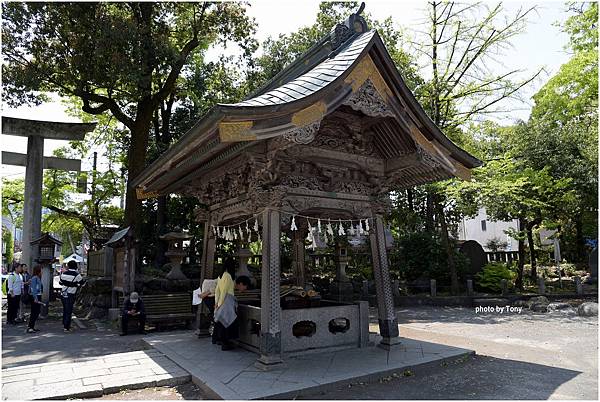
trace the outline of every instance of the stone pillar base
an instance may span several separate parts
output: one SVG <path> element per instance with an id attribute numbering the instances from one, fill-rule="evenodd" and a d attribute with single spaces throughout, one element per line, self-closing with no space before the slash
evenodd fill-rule
<path id="1" fill-rule="evenodd" d="M 399 336 L 398 324 L 396 319 L 392 320 L 383 320 L 379 320 L 380 335 L 384 338 L 393 338 Z"/>
<path id="2" fill-rule="evenodd" d="M 270 356 L 261 356 L 254 364 L 255 367 L 261 370 L 266 371 L 283 368 L 285 366 L 282 359 L 278 357 Z"/>
<path id="3" fill-rule="evenodd" d="M 401 341 L 399 337 L 388 338 L 384 337 L 380 343 L 377 346 L 381 348 L 386 350 L 390 350 L 392 347 L 397 346 L 401 344 Z"/>
<path id="4" fill-rule="evenodd" d="M 199 329 L 196 333 L 198 336 L 198 338 L 202 338 L 211 337 L 210 331 L 207 329 Z"/>

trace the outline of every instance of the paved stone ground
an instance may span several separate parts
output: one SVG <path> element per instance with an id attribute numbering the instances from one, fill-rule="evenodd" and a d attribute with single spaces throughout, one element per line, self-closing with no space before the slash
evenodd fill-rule
<path id="1" fill-rule="evenodd" d="M 29 364 L 36 364 L 85 357 L 101 356 L 108 354 L 141 350 L 149 348 L 141 341 L 142 335 L 132 335 L 125 337 L 120 337 L 117 331 L 101 323 L 86 323 L 87 329 L 79 329 L 76 325 L 72 325 L 72 333 L 63 333 L 62 322 L 57 318 L 50 318 L 39 321 L 36 326 L 41 331 L 34 334 L 25 334 L 27 325 L 25 323 L 14 326 L 7 325 L 3 321 L 2 332 L 2 368 L 14 367 Z"/>
<path id="2" fill-rule="evenodd" d="M 331 352 L 321 352 L 317 351 L 294 357 L 286 357 L 282 366 L 266 371 L 254 367 L 258 356 L 240 348 L 224 353 L 218 345 L 213 345 L 208 338 L 198 339 L 192 332 L 187 335 L 155 335 L 144 340 L 192 374 L 192 380 L 211 396 L 216 398 L 231 399 L 285 398 L 294 397 L 311 388 L 322 388 L 333 384 L 346 383 L 355 379 L 376 379 L 383 375 L 391 375 L 426 366 L 439 366 L 444 360 L 453 360 L 473 353 L 466 349 L 403 338 L 402 344 L 394 346 L 388 351 L 375 346 L 359 349 L 348 349 Z M 375 334 L 372 341 L 378 343 L 381 339 Z"/>
<path id="3" fill-rule="evenodd" d="M 190 378 L 189 374 L 158 351 L 150 350 L 115 354 L 71 360 L 2 369 L 2 398 L 12 400 L 23 399 L 27 400 L 38 399 L 63 399 L 67 397 L 80 396 L 84 397 L 97 396 L 116 392 L 124 388 L 144 388 L 165 385 L 176 385 L 189 382 Z"/>

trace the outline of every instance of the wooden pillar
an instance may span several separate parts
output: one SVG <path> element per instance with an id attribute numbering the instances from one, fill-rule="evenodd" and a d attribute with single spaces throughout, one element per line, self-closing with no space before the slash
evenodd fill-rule
<path id="1" fill-rule="evenodd" d="M 267 207 L 262 214 L 262 267 L 261 290 L 261 321 L 259 350 L 261 355 L 255 365 L 262 369 L 268 369 L 281 363 L 281 333 L 280 326 L 281 318 L 280 295 L 280 213 Z"/>
<path id="2" fill-rule="evenodd" d="M 206 261 L 209 238 L 212 233 L 208 234 L 211 232 L 210 222 L 210 218 L 204 222 L 204 228 L 202 246 L 202 254 L 200 268 L 201 269 L 200 276 L 200 287 L 203 281 L 207 279 L 206 270 L 207 266 Z"/>
<path id="3" fill-rule="evenodd" d="M 385 348 L 400 342 L 399 337 L 399 333 L 397 320 L 395 312 L 389 270 L 384 231 L 383 220 L 382 215 L 374 215 L 373 224 L 370 234 L 370 238 L 374 276 L 377 294 L 379 324 L 380 334 L 382 337 L 381 346 Z"/>
<path id="4" fill-rule="evenodd" d="M 127 296 L 132 291 L 129 287 L 129 282 L 130 272 L 129 268 L 130 252 L 128 241 L 124 241 L 124 248 L 123 271 L 123 296 Z"/>
<path id="5" fill-rule="evenodd" d="M 132 243 L 130 246 L 129 259 L 128 258 L 129 277 L 129 288 L 130 292 L 132 292 L 136 291 L 135 287 L 136 269 L 136 249 L 135 247 Z"/>
<path id="6" fill-rule="evenodd" d="M 581 280 L 582 279 L 578 276 L 576 276 L 574 280 L 575 284 L 576 290 L 577 295 L 581 295 L 583 294 L 583 290 Z"/>
<path id="7" fill-rule="evenodd" d="M 216 245 L 216 238 L 212 232 L 211 223 L 212 219 L 209 217 L 205 224 L 203 239 L 203 248 L 201 270 L 201 284 L 204 279 L 213 279 L 214 258 Z"/>
<path id="8" fill-rule="evenodd" d="M 214 259 L 215 238 L 210 224 L 211 220 L 210 215 L 204 223 L 204 229 L 202 246 L 203 248 L 201 260 L 200 287 L 205 279 L 212 279 L 212 270 Z M 198 307 L 196 315 L 196 321 L 198 329 L 198 337 L 206 337 L 210 336 L 209 329 L 210 324 L 208 310 L 205 306 L 205 303 L 201 303 Z M 210 265 L 208 262 L 210 258 Z"/>
<path id="9" fill-rule="evenodd" d="M 296 285 L 304 287 L 306 282 L 305 271 L 305 249 L 303 233 L 299 230 L 293 231 L 292 248 L 292 252 L 294 279 Z"/>
<path id="10" fill-rule="evenodd" d="M 539 277 L 538 280 L 539 294 L 545 294 L 545 280 L 543 277 Z"/>

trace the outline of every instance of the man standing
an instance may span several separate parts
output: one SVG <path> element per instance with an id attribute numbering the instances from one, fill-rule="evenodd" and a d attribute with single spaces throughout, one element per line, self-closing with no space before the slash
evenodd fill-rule
<path id="1" fill-rule="evenodd" d="M 25 300 L 29 294 L 29 288 L 31 279 L 31 275 L 29 273 L 27 264 L 22 263 L 21 266 L 22 270 L 21 273 L 23 284 L 23 289 L 22 294 L 19 305 L 18 320 L 16 321 L 24 322 L 24 314 L 26 310 L 26 305 L 27 301 Z"/>
<path id="2" fill-rule="evenodd" d="M 60 276 L 59 284 L 62 286 L 62 293 L 61 298 L 63 306 L 63 322 L 64 332 L 70 332 L 71 321 L 74 303 L 77 290 L 83 283 L 83 278 L 77 270 L 77 263 L 74 261 L 69 261 L 67 270 L 63 272 Z"/>
<path id="3" fill-rule="evenodd" d="M 8 292 L 7 299 L 8 306 L 7 317 L 7 323 L 13 325 L 17 324 L 16 320 L 18 313 L 20 305 L 20 301 L 23 290 L 22 265 L 18 265 L 15 270 L 9 275 L 7 281 L 8 281 L 7 288 Z"/>
<path id="4" fill-rule="evenodd" d="M 138 320 L 138 324 L 139 332 L 143 334 L 145 333 L 145 308 L 142 300 L 139 296 L 137 292 L 132 292 L 129 298 L 125 300 L 122 315 L 122 331 L 120 335 L 123 336 L 128 334 L 128 324 L 130 318 L 134 318 Z"/>

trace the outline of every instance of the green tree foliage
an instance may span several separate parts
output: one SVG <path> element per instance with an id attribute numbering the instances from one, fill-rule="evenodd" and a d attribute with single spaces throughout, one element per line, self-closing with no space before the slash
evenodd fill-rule
<path id="1" fill-rule="evenodd" d="M 343 22 L 348 16 L 359 9 L 359 3 L 354 1 L 346 2 L 332 1 L 334 2 L 322 2 L 319 7 L 319 12 L 313 25 L 302 27 L 296 32 L 288 34 L 282 34 L 275 38 L 269 38 L 262 44 L 263 55 L 257 58 L 253 67 L 249 72 L 247 83 L 247 90 L 251 92 L 262 86 L 284 68 L 329 34 L 336 24 Z M 403 50 L 402 46 L 405 41 L 404 34 L 399 28 L 395 27 L 391 17 L 382 21 L 374 20 L 370 14 L 366 13 L 365 18 L 369 26 L 373 29 L 377 29 L 391 56 L 407 84 L 413 90 L 422 83 L 415 61 L 409 53 Z"/>
<path id="2" fill-rule="evenodd" d="M 535 170 L 543 170 L 557 180 L 569 180 L 568 190 L 573 192 L 576 201 L 569 215 L 560 221 L 561 237 L 568 241 L 564 251 L 574 250 L 575 260 L 580 262 L 585 261 L 584 237 L 597 238 L 598 151 L 598 34 L 597 30 L 598 8 L 597 3 L 584 3 L 578 8 L 570 7 L 575 14 L 568 18 L 563 28 L 570 36 L 570 45 L 573 55 L 559 70 L 533 97 L 535 102 L 530 119 L 511 140 L 510 154 Z"/>
<path id="3" fill-rule="evenodd" d="M 12 264 L 14 257 L 14 240 L 12 232 L 4 227 L 2 227 L 2 241 L 5 247 L 5 256 L 7 264 Z"/>
<path id="4" fill-rule="evenodd" d="M 495 237 L 488 240 L 485 245 L 486 248 L 493 252 L 502 251 L 503 251 L 507 248 L 508 244 L 508 242 L 499 238 L 500 237 Z"/>
<path id="5" fill-rule="evenodd" d="M 56 92 L 63 96 L 74 96 L 81 99 L 83 112 L 98 115 L 108 112 L 127 128 L 129 135 L 126 163 L 129 181 L 133 180 L 145 166 L 149 134 L 154 113 L 177 88 L 178 79 L 195 52 L 206 49 L 215 42 L 238 41 L 250 52 L 254 43 L 250 41 L 254 28 L 241 4 L 230 2 L 221 3 L 142 2 L 138 3 L 7 3 L 3 8 L 2 34 L 4 63 L 2 69 L 7 100 L 11 105 L 40 101 L 39 93 Z M 128 186 L 126 220 L 129 225 L 139 218 L 139 206 L 133 186 Z"/>

